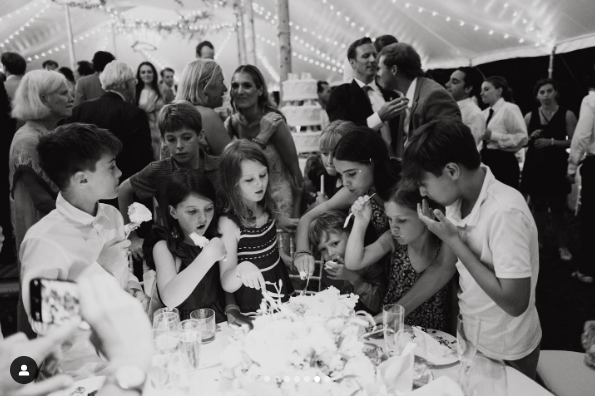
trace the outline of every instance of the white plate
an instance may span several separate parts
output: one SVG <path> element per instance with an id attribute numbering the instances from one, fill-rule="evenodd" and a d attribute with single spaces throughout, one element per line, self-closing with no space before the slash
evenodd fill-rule
<path id="1" fill-rule="evenodd" d="M 86 396 L 90 393 L 94 391 L 99 390 L 105 381 L 106 376 L 98 376 L 96 377 L 86 378 L 86 379 L 75 382 L 72 386 L 64 390 L 51 393 L 49 396 L 70 396 L 74 392 L 76 388 L 81 387 L 85 388 L 85 392 L 82 396 Z"/>
<path id="2" fill-rule="evenodd" d="M 458 362 L 457 345 L 457 339 L 452 335 L 439 330 L 430 329 L 426 329 L 426 333 L 433 337 L 436 340 L 443 345 L 451 349 L 451 353 L 450 353 L 443 357 L 440 357 L 433 355 L 428 356 L 428 360 L 431 364 L 438 365 L 449 365 Z"/>

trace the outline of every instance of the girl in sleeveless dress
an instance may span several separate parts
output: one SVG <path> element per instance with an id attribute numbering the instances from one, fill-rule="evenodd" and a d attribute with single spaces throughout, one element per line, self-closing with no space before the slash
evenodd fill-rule
<path id="1" fill-rule="evenodd" d="M 215 312 L 217 322 L 227 321 L 238 325 L 249 324 L 250 320 L 240 314 L 232 294 L 223 292 L 220 281 L 220 265 L 216 264 L 226 256 L 225 246 L 220 238 L 216 237 L 216 226 L 215 189 L 206 177 L 184 169 L 175 171 L 168 186 L 167 206 L 162 209 L 166 227 L 155 226 L 150 236 L 145 239 L 143 247 L 148 266 L 156 271 L 156 292 L 153 296 L 167 306 L 178 308 L 182 320 L 188 319 L 193 310 L 201 308 L 212 308 Z M 190 235 L 194 233 L 209 239 L 203 247 L 197 245 Z"/>
<path id="2" fill-rule="evenodd" d="M 367 197 L 362 197 L 351 207 L 355 220 L 349 239 L 345 256 L 346 267 L 351 270 L 360 270 L 372 264 L 388 253 L 392 253 L 388 274 L 388 290 L 384 298 L 384 304 L 397 303 L 410 291 L 426 269 L 436 261 L 454 257 L 447 247 L 441 246 L 440 239 L 430 232 L 418 216 L 417 207 L 422 201 L 419 191 L 401 187 L 393 192 L 385 204 L 385 209 L 390 225 L 390 231 L 385 232 L 376 242 L 364 248 L 364 237 L 365 231 L 372 217 L 372 205 L 366 201 Z M 441 330 L 446 330 L 450 320 L 449 290 L 448 283 L 449 279 L 445 279 L 443 288 L 424 302 L 420 301 L 415 305 L 410 305 L 404 323 Z M 432 208 L 439 208 L 437 204 L 431 203 Z"/>
<path id="3" fill-rule="evenodd" d="M 255 312 L 260 306 L 262 299 L 262 288 L 272 292 L 276 292 L 275 284 L 281 287 L 284 302 L 288 300 L 290 294 L 293 290 L 286 266 L 280 257 L 277 241 L 276 224 L 274 216 L 277 210 L 275 202 L 270 195 L 268 160 L 257 145 L 246 140 L 233 141 L 225 150 L 221 158 L 221 195 L 225 202 L 222 215 L 219 220 L 218 228 L 227 252 L 227 259 L 221 262 L 221 283 L 224 290 L 234 293 L 241 312 Z"/>

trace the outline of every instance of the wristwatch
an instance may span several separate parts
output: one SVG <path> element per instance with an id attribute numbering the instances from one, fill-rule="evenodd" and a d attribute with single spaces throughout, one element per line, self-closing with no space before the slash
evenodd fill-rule
<path id="1" fill-rule="evenodd" d="M 106 383 L 112 383 L 124 390 L 138 391 L 142 395 L 147 377 L 145 370 L 139 366 L 132 364 L 126 364 L 117 367 L 111 371 L 106 380 Z"/>

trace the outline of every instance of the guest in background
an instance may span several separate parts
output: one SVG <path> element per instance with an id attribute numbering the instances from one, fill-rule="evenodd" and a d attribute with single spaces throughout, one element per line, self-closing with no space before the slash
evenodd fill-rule
<path id="1" fill-rule="evenodd" d="M 330 123 L 328 115 L 326 111 L 327 104 L 330 97 L 331 88 L 327 81 L 318 81 L 317 86 L 318 102 L 324 111 L 321 112 L 322 119 L 321 126 L 323 129 Z"/>
<path id="2" fill-rule="evenodd" d="M 73 98 L 75 94 L 75 88 L 76 84 L 75 77 L 73 72 L 70 68 L 66 67 L 60 67 L 57 71 L 63 75 L 64 75 L 67 81 L 67 84 L 69 88 L 69 93 Z"/>
<path id="3" fill-rule="evenodd" d="M 558 252 L 562 261 L 570 261 L 573 257 L 568 248 L 568 221 L 566 213 L 566 198 L 572 189 L 566 178 L 566 170 L 569 156 L 565 149 L 570 147 L 571 141 L 577 122 L 575 115 L 565 107 L 558 105 L 558 82 L 552 79 L 544 79 L 536 83 L 534 90 L 535 97 L 540 104 L 539 108 L 525 115 L 525 120 L 530 137 L 521 179 L 521 192 L 528 194 L 533 205 L 533 213 L 538 229 L 538 235 L 540 239 L 540 246 L 543 246 L 549 216 L 548 211 L 551 213 L 556 235 Z"/>
<path id="4" fill-rule="evenodd" d="M 75 106 L 76 106 L 86 101 L 94 99 L 99 97 L 105 93 L 101 86 L 101 83 L 99 79 L 100 74 L 108 63 L 112 62 L 115 58 L 110 52 L 99 51 L 94 54 L 92 61 L 93 69 L 96 71 L 92 74 L 78 79 L 76 88 L 75 99 Z"/>
<path id="5" fill-rule="evenodd" d="M 446 84 L 446 90 L 450 93 L 457 103 L 461 112 L 463 123 L 469 127 L 476 141 L 479 150 L 481 150 L 481 146 L 485 132 L 486 122 L 481 110 L 473 100 L 480 90 L 482 80 L 482 76 L 475 68 L 467 67 L 462 67 L 454 71 L 451 75 L 449 80 Z"/>
<path id="6" fill-rule="evenodd" d="M 55 71 L 59 66 L 57 62 L 53 60 L 47 60 L 42 63 L 42 67 L 44 70 L 51 71 Z"/>
<path id="7" fill-rule="evenodd" d="M 330 121 L 341 120 L 350 121 L 360 126 L 366 126 L 380 132 L 381 136 L 389 146 L 391 155 L 395 154 L 396 135 L 399 129 L 399 115 L 405 112 L 406 102 L 394 92 L 382 90 L 376 83 L 375 79 L 377 74 L 377 52 L 370 38 L 364 37 L 353 42 L 348 48 L 347 57 L 354 72 L 354 78 L 350 83 L 341 85 L 335 88 L 331 92 L 327 108 Z"/>
<path id="8" fill-rule="evenodd" d="M 175 84 L 174 77 L 175 71 L 168 67 L 161 70 L 160 74 L 162 79 L 161 84 L 165 92 L 166 98 L 167 103 L 171 103 L 174 99 L 177 93 L 177 84 Z"/>
<path id="9" fill-rule="evenodd" d="M 284 117 L 272 103 L 270 99 L 265 80 L 261 72 L 254 65 L 242 65 L 236 69 L 233 75 L 231 85 L 231 102 L 235 113 L 225 121 L 225 126 L 230 136 L 235 138 L 251 140 L 259 144 L 267 158 L 269 165 L 269 185 L 270 193 L 274 200 L 281 215 L 288 218 L 296 218 L 300 216 L 300 204 L 304 181 L 299 165 L 296 147 Z M 270 144 L 263 144 L 257 139 L 263 128 L 271 128 L 275 131 L 270 140 Z"/>
<path id="10" fill-rule="evenodd" d="M 593 258 L 593 235 L 595 235 L 595 72 L 592 71 L 588 83 L 589 93 L 582 101 L 579 118 L 571 144 L 571 149 L 567 171 L 567 178 L 574 184 L 577 168 L 582 160 L 581 173 L 581 191 L 580 224 L 580 237 L 581 249 L 580 260 L 577 270 L 573 272 L 572 276 L 585 283 L 592 283 L 595 275 L 595 262 Z"/>
<path id="11" fill-rule="evenodd" d="M 433 120 L 441 118 L 453 118 L 461 119 L 461 113 L 454 99 L 441 85 L 426 77 L 421 67 L 421 59 L 419 55 L 411 45 L 403 43 L 395 43 L 384 47 L 378 56 L 379 69 L 378 73 L 384 89 L 399 92 L 405 95 L 407 106 L 397 131 L 391 127 L 391 143 L 396 156 L 400 159 L 407 140 L 417 128 Z"/>
<path id="12" fill-rule="evenodd" d="M 383 35 L 376 38 L 373 44 L 378 54 L 385 46 L 395 43 L 398 43 L 398 39 L 392 35 Z M 348 59 L 346 59 L 343 66 L 343 83 L 349 83 L 353 80 L 354 76 L 353 70 Z"/>
<path id="13" fill-rule="evenodd" d="M 100 128 L 107 129 L 119 139 L 122 144 L 122 149 L 117 158 L 116 163 L 122 173 L 121 180 L 125 180 L 141 170 L 152 161 L 153 155 L 151 133 L 146 113 L 131 103 L 136 96 L 136 84 L 134 72 L 129 66 L 122 62 L 112 61 L 105 68 L 99 77 L 105 93 L 97 99 L 80 104 L 73 109 L 72 117 L 68 119 L 68 123 L 76 122 L 96 125 Z"/>
<path id="14" fill-rule="evenodd" d="M 13 52 L 4 52 L 0 57 L 0 61 L 2 64 L 6 77 L 4 84 L 9 100 L 12 101 L 16 91 L 26 71 L 27 65 L 26 61 L 20 54 Z"/>
<path id="15" fill-rule="evenodd" d="M 78 61 L 77 64 L 76 74 L 76 78 L 77 80 L 83 77 L 91 75 L 95 73 L 95 70 L 92 63 L 88 61 Z"/>
<path id="16" fill-rule="evenodd" d="M 137 79 L 136 95 L 135 102 L 138 107 L 146 112 L 151 132 L 154 160 L 159 160 L 161 149 L 161 140 L 159 130 L 157 123 L 157 117 L 160 110 L 166 103 L 166 99 L 162 88 L 159 84 L 157 71 L 151 62 L 142 62 L 138 67 L 136 79 Z"/>
<path id="17" fill-rule="evenodd" d="M 26 74 L 16 92 L 13 104 L 12 117 L 26 121 L 25 125 L 17 131 L 10 147 L 9 164 L 9 177 L 11 192 L 11 205 L 13 226 L 17 250 L 18 251 L 28 229 L 56 207 L 56 199 L 59 189 L 42 169 L 39 162 L 37 148 L 40 138 L 47 135 L 54 130 L 60 121 L 71 116 L 74 98 L 70 95 L 65 77 L 59 73 L 42 70 L 35 70 Z M 22 306 L 22 300 L 19 299 L 18 322 L 17 328 L 21 331 L 25 331 L 31 334 Z"/>
<path id="18" fill-rule="evenodd" d="M 9 164 L 9 155 L 10 147 L 16 128 L 15 120 L 10 116 L 11 108 L 9 99 L 3 84 L 0 84 L 0 132 L 0 164 L 0 227 L 5 232 L 1 240 L 8 239 L 11 243 L 6 243 L 4 250 L 0 245 L 0 263 L 13 263 L 15 259 L 14 243 L 12 243 L 12 232 L 10 201 Z"/>
<path id="19" fill-rule="evenodd" d="M 208 41 L 202 41 L 197 45 L 196 50 L 196 58 L 199 59 L 214 59 L 215 55 L 215 51 L 214 47 L 212 43 Z"/>
<path id="20" fill-rule="evenodd" d="M 482 84 L 481 97 L 483 103 L 489 106 L 483 112 L 486 123 L 486 128 L 483 140 L 483 148 L 481 152 L 481 162 L 488 166 L 496 179 L 518 190 L 520 175 L 519 163 L 515 155 L 520 150 L 528 143 L 527 127 L 519 107 L 514 104 L 512 90 L 505 78 L 498 76 L 488 77 Z"/>

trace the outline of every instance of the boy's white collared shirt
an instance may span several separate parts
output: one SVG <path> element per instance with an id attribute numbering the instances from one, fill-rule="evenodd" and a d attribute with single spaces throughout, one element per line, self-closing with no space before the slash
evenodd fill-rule
<path id="1" fill-rule="evenodd" d="M 486 174 L 480 194 L 473 208 L 468 216 L 461 218 L 461 200 L 446 208 L 446 217 L 458 227 L 461 238 L 479 260 L 501 279 L 516 279 L 531 278 L 531 291 L 529 305 L 526 311 L 518 317 L 510 316 L 487 295 L 459 260 L 456 265 L 460 276 L 458 293 L 460 312 L 463 316 L 475 316 L 481 319 L 480 339 L 478 349 L 489 357 L 505 360 L 517 360 L 528 355 L 536 348 L 541 340 L 541 328 L 535 304 L 535 289 L 539 271 L 539 252 L 536 226 L 525 200 L 518 191 L 496 180 L 488 167 L 482 164 Z"/>

